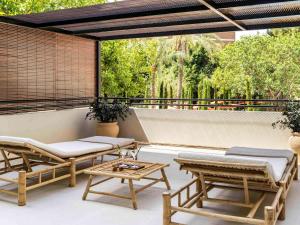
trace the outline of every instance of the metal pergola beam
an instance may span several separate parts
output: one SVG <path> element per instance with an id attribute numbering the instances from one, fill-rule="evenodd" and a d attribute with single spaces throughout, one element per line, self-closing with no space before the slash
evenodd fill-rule
<path id="1" fill-rule="evenodd" d="M 211 6 L 213 5 L 208 3 L 204 0 L 196 0 L 199 2 L 204 5 L 213 12 L 220 16 L 238 28 L 243 31 L 247 30 L 242 26 L 240 25 L 232 19 L 227 16 L 216 8 L 217 7 Z"/>
<path id="2" fill-rule="evenodd" d="M 93 37 L 98 40 L 103 41 L 110 40 L 127 39 L 128 37 L 133 38 L 144 38 L 162 36 L 182 35 L 195 34 L 208 33 L 212 33 L 219 32 L 219 28 L 208 28 L 206 29 L 199 29 L 179 30 L 170 31 L 156 32 L 149 32 L 134 34 L 124 34 L 109 36 L 97 37 L 96 35 L 94 36 Z M 222 31 L 226 32 L 227 31 L 238 31 L 238 28 L 234 27 L 236 26 L 231 26 L 229 27 L 222 27 Z"/>

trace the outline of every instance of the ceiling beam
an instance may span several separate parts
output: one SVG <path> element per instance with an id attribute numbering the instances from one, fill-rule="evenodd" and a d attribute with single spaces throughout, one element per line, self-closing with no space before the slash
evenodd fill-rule
<path id="1" fill-rule="evenodd" d="M 210 33 L 221 32 L 232 31 L 236 31 L 239 29 L 234 26 L 228 26 L 230 27 L 216 28 L 194 29 L 182 30 L 163 31 L 158 32 L 152 31 L 154 32 L 146 32 L 135 34 L 123 34 L 108 36 L 104 36 L 100 37 L 95 34 L 91 35 L 89 35 L 100 41 L 113 40 L 124 39 L 139 38 L 158 37 L 165 36 L 182 35 L 197 34 Z M 86 36 L 84 35 L 78 35 L 84 37 Z"/>
<path id="2" fill-rule="evenodd" d="M 196 0 L 199 2 L 204 5 L 213 12 L 220 16 L 238 28 L 243 31 L 247 30 L 246 29 L 245 27 L 244 29 L 244 27 L 240 25 L 232 19 L 227 16 L 216 8 L 210 4 L 208 3 L 204 0 Z"/>
<path id="3" fill-rule="evenodd" d="M 216 22 L 224 22 L 224 20 L 220 18 L 207 18 L 205 19 L 193 19 L 181 21 L 175 20 L 177 21 L 160 22 L 136 24 L 132 25 L 126 25 L 110 27 L 103 28 L 85 29 L 80 30 L 76 31 L 76 30 L 72 32 L 75 34 L 94 33 L 104 32 L 108 32 L 112 31 L 137 29 L 146 28 L 150 28 L 165 27 L 170 26 L 185 25 L 200 24 Z M 66 30 L 68 29 L 67 27 Z"/>

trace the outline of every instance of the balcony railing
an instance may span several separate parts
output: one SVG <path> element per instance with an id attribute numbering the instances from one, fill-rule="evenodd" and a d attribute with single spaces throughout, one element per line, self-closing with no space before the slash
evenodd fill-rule
<path id="1" fill-rule="evenodd" d="M 106 99 L 110 102 L 113 102 L 115 100 L 123 102 L 127 104 L 132 107 L 146 108 L 169 109 L 176 109 L 199 110 L 223 110 L 246 111 L 282 111 L 291 100 L 283 99 L 279 100 L 261 99 L 253 99 L 249 100 L 241 99 L 195 99 L 161 98 L 98 98 L 101 99 Z M 300 105 L 300 100 L 295 100 L 295 102 L 299 102 Z"/>
<path id="2" fill-rule="evenodd" d="M 114 98 L 110 97 L 106 98 L 102 97 L 97 99 L 100 100 L 106 99 L 106 100 L 111 103 L 116 100 L 124 103 L 131 107 L 140 108 L 170 109 L 200 110 L 221 110 L 244 111 L 282 111 L 290 100 L 283 99 L 283 100 L 254 99 L 250 100 L 238 99 L 185 99 L 163 98 Z M 72 98 L 50 99 L 37 99 L 15 100 L 0 100 L 0 115 L 21 113 L 51 110 L 60 110 L 74 108 L 87 107 L 96 99 L 93 97 L 82 97 L 80 98 Z M 295 101 L 300 104 L 299 100 Z"/>

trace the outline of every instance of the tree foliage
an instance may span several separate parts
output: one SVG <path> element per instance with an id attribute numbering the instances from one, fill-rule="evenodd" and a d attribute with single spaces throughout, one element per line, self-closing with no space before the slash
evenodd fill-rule
<path id="1" fill-rule="evenodd" d="M 300 77 L 300 66 L 299 62 L 300 56 L 300 32 L 292 30 L 289 32 L 279 33 L 276 35 L 269 35 L 248 37 L 227 46 L 223 50 L 218 53 L 218 57 L 219 65 L 213 75 L 212 79 L 215 86 L 220 93 L 226 90 L 231 90 L 235 96 L 251 98 L 257 96 L 257 97 L 274 99 L 285 98 L 295 98 L 299 97 Z"/>
<path id="2" fill-rule="evenodd" d="M 78 7 L 97 4 L 106 2 L 104 1 L 106 0 L 0 0 L 0 14 L 7 15 L 13 15 L 22 14 L 35 13 L 48 11 L 53 10 Z"/>

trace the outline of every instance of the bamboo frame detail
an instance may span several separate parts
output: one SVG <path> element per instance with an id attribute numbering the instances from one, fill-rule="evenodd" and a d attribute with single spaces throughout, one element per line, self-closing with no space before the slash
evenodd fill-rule
<path id="1" fill-rule="evenodd" d="M 287 167 L 282 178 L 279 182 L 275 182 L 273 178 L 269 175 L 266 167 L 251 165 L 246 165 L 229 163 L 225 163 L 220 164 L 202 160 L 175 159 L 180 165 L 182 169 L 191 172 L 196 178 L 184 186 L 174 193 L 165 192 L 163 195 L 163 225 L 184 225 L 172 221 L 172 216 L 178 212 L 221 219 L 226 221 L 237 222 L 256 225 L 275 225 L 278 220 L 285 220 L 285 210 L 286 198 L 293 181 L 298 179 L 298 159 L 295 153 L 293 160 Z M 222 213 L 217 213 L 201 209 L 202 210 L 191 208 L 195 206 L 202 209 L 204 201 L 208 201 L 220 204 L 231 205 L 248 208 L 250 212 L 245 216 L 235 216 Z M 219 199 L 208 197 L 208 192 L 215 188 L 235 190 L 239 189 L 244 191 L 244 202 L 237 202 L 230 199 Z M 255 218 L 256 212 L 262 204 L 266 196 L 267 192 L 275 193 L 272 204 L 264 207 L 264 219 Z M 250 190 L 261 192 L 261 194 L 256 202 L 251 202 Z M 194 194 L 190 193 L 194 185 L 196 187 L 192 190 L 196 190 Z M 187 193 L 184 201 L 183 199 L 184 193 Z M 175 206 L 174 201 L 177 203 Z"/>
<path id="2" fill-rule="evenodd" d="M 106 155 L 114 154 L 115 156 L 119 156 L 119 148 L 112 149 L 89 154 L 73 158 L 66 159 L 60 158 L 43 150 L 31 145 L 22 145 L 6 143 L 1 142 L 0 145 L 0 150 L 4 160 L 1 160 L 0 163 L 4 165 L 0 169 L 0 176 L 11 172 L 18 172 L 18 179 L 12 179 L 1 176 L 0 180 L 12 184 L 17 185 L 17 191 L 7 190 L 0 186 L 0 193 L 17 196 L 19 206 L 25 206 L 27 200 L 26 195 L 28 191 L 65 179 L 69 179 L 69 186 L 72 187 L 76 186 L 76 177 L 78 174 L 82 174 L 85 169 L 92 167 L 96 165 L 96 159 L 99 157 L 103 158 Z M 138 149 L 138 143 L 134 141 L 134 143 L 121 148 L 134 149 Z M 49 167 L 33 171 L 31 168 L 38 165 L 46 165 Z M 91 162 L 91 166 L 89 165 L 83 168 L 77 168 L 79 164 L 86 162 Z"/>
<path id="3" fill-rule="evenodd" d="M 154 163 L 137 161 L 128 159 L 117 159 L 85 170 L 85 174 L 90 175 L 84 192 L 82 198 L 85 201 L 89 193 L 93 194 L 102 195 L 130 200 L 131 200 L 133 209 L 137 210 L 137 194 L 154 185 L 160 182 L 165 183 L 167 190 L 171 189 L 169 182 L 164 169 L 170 165 L 168 164 Z M 130 192 L 130 195 L 124 195 L 116 194 L 109 192 L 101 192 L 93 190 L 90 188 L 115 178 L 121 179 L 121 183 L 124 183 L 125 179 L 128 180 L 128 184 Z M 129 170 L 113 171 L 113 165 L 124 162 L 133 163 L 140 165 L 144 167 L 138 170 Z M 137 189 L 134 188 L 133 181 L 138 181 L 143 179 L 153 181 Z M 162 172 L 160 178 L 147 177 L 147 176 L 158 171 Z M 108 177 L 93 183 L 93 179 L 98 176 L 104 176 Z"/>

